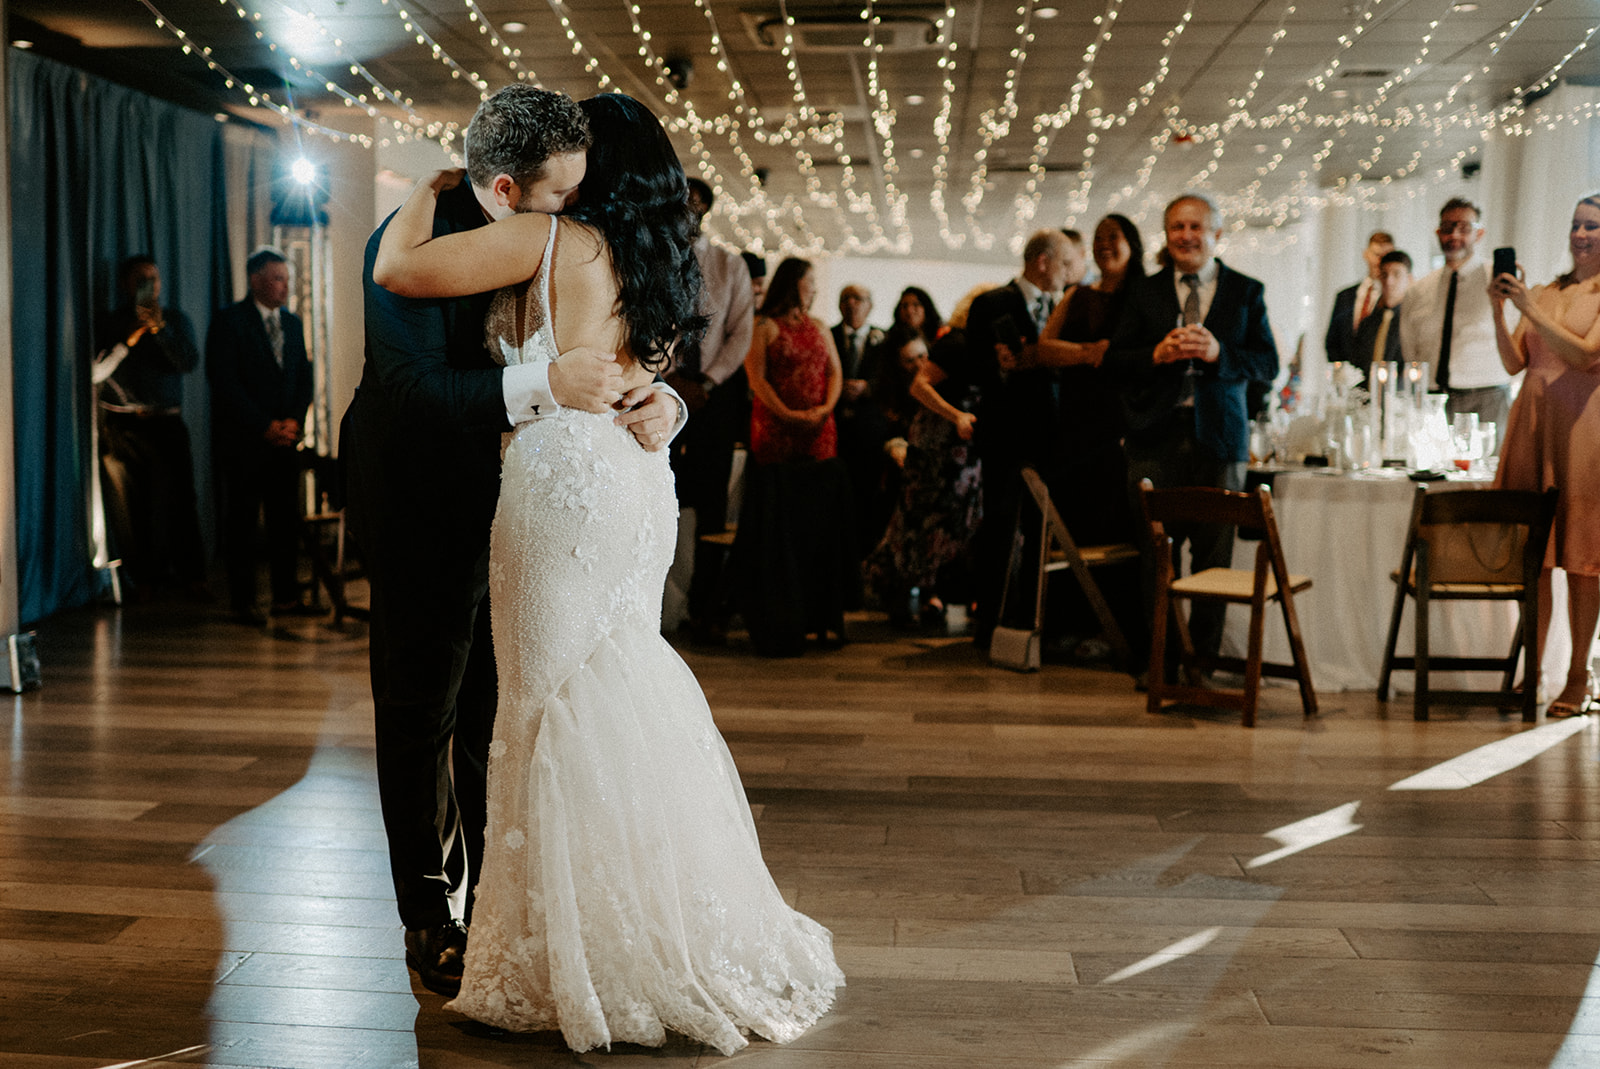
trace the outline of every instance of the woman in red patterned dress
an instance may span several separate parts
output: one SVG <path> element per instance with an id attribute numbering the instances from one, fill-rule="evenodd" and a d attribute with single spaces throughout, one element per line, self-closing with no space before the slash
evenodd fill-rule
<path id="1" fill-rule="evenodd" d="M 755 332 L 745 365 L 753 398 L 749 465 L 735 548 L 736 574 L 742 577 L 742 608 L 753 645 L 762 652 L 775 655 L 798 655 L 807 635 L 815 635 L 824 646 L 843 642 L 843 608 L 853 575 L 848 477 L 837 457 L 837 435 L 833 411 L 842 390 L 842 366 L 827 327 L 808 313 L 816 289 L 811 263 L 789 257 L 773 273 L 755 323 Z"/>

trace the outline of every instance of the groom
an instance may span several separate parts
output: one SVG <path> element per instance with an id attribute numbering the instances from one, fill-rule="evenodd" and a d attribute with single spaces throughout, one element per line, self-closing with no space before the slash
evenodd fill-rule
<path id="1" fill-rule="evenodd" d="M 501 433 L 526 420 L 544 418 L 564 406 L 602 413 L 612 406 L 645 449 L 663 448 L 679 415 L 675 394 L 647 386 L 621 396 L 621 371 L 613 354 L 583 348 L 564 353 L 554 364 L 500 368 L 485 349 L 484 320 L 490 293 L 459 299 L 401 299 L 372 282 L 373 261 L 387 221 L 369 239 L 365 259 L 365 363 L 362 382 L 346 415 L 342 435 L 349 466 L 349 514 L 371 587 L 370 663 L 379 792 L 408 963 L 428 989 L 451 996 L 459 989 L 472 889 L 480 870 L 486 814 L 486 765 L 498 694 L 487 596 L 489 531 L 498 495 Z M 590 140 L 586 118 L 569 96 L 514 83 L 482 103 L 465 133 L 469 180 L 439 195 L 434 236 L 470 229 L 519 211 L 559 212 L 576 197 Z"/>

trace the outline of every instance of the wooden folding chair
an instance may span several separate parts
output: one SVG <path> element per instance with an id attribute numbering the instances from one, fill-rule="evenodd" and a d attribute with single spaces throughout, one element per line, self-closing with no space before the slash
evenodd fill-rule
<path id="1" fill-rule="evenodd" d="M 1377 691 L 1378 700 L 1387 702 L 1394 669 L 1415 671 L 1414 719 L 1425 722 L 1432 704 L 1521 708 L 1524 723 L 1536 722 L 1540 655 L 1537 629 L 1539 580 L 1558 496 L 1554 487 L 1544 492 L 1482 489 L 1430 490 L 1419 483 L 1399 571 L 1392 574 L 1396 592 Z M 1507 656 L 1433 656 L 1429 640 L 1430 603 L 1462 600 L 1518 601 L 1520 619 Z M 1501 671 L 1499 690 L 1436 690 L 1430 687 L 1430 671 Z M 1414 656 L 1395 655 L 1406 597 L 1415 600 Z M 1515 674 L 1522 651 L 1526 650 L 1523 688 L 1514 689 Z"/>
<path id="2" fill-rule="evenodd" d="M 1141 499 L 1154 550 L 1156 575 L 1147 707 L 1150 712 L 1159 712 L 1164 701 L 1241 709 L 1243 726 L 1254 727 L 1262 675 L 1297 679 L 1305 717 L 1315 716 L 1317 703 L 1293 598 L 1313 585 L 1309 577 L 1288 573 L 1271 502 L 1271 490 L 1263 484 L 1250 494 L 1198 487 L 1155 490 L 1149 480 L 1141 481 Z M 1211 568 L 1180 578 L 1176 576 L 1169 525 L 1217 524 L 1256 529 L 1260 534 L 1253 570 Z M 1180 600 L 1208 600 L 1251 607 L 1247 657 L 1200 656 L 1195 652 L 1187 617 L 1174 604 Z M 1290 665 L 1263 662 L 1263 637 L 1266 603 L 1275 600 L 1280 604 L 1292 656 Z M 1181 646 L 1179 667 L 1186 682 L 1170 684 L 1164 680 L 1169 616 L 1176 624 Z M 1244 673 L 1243 691 L 1212 689 L 1201 685 L 1200 672 L 1218 669 Z"/>
<path id="3" fill-rule="evenodd" d="M 1038 512 L 1039 568 L 1035 580 L 1034 631 L 1042 629 L 1048 574 L 1062 570 L 1070 570 L 1082 589 L 1119 663 L 1132 670 L 1132 655 L 1126 637 L 1091 573 L 1092 568 L 1139 559 L 1139 547 L 1130 543 L 1078 546 L 1052 501 L 1044 481 L 1032 467 L 1024 467 L 1021 473 L 1024 484 Z M 1019 511 L 1017 527 L 1020 531 L 1027 518 Z"/>

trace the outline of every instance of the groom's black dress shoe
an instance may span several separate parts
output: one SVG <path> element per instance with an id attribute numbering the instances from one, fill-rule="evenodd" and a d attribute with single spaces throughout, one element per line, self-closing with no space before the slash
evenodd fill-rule
<path id="1" fill-rule="evenodd" d="M 404 939 L 408 967 L 417 972 L 422 984 L 431 991 L 449 997 L 457 996 L 461 985 L 467 930 L 460 921 L 452 921 L 443 925 L 420 929 L 407 929 Z"/>

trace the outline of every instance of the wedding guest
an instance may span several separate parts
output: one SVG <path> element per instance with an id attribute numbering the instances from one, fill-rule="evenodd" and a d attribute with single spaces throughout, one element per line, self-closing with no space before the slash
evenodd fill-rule
<path id="1" fill-rule="evenodd" d="M 1053 391 L 1048 369 L 1018 367 L 1025 345 L 1036 341 L 1053 311 L 1072 265 L 1071 241 L 1057 228 L 1035 232 L 1023 246 L 1021 271 L 1011 282 L 975 297 L 967 320 L 966 335 L 972 369 L 980 390 L 975 439 L 984 464 L 984 518 L 974 549 L 978 609 L 972 636 L 979 648 L 987 648 L 998 616 L 1000 595 L 1010 566 L 1021 487 L 1021 470 L 1038 452 L 1055 419 Z"/>
<path id="2" fill-rule="evenodd" d="M 859 555 L 865 555 L 875 539 L 868 519 L 872 498 L 882 478 L 882 444 L 885 438 L 880 415 L 871 395 L 881 358 L 884 331 L 867 323 L 873 304 L 870 291 L 857 283 L 842 287 L 838 301 L 841 320 L 830 332 L 840 357 L 844 383 L 835 415 L 838 432 L 838 452 L 850 475 Z"/>
<path id="3" fill-rule="evenodd" d="M 1082 284 L 1087 272 L 1088 260 L 1088 252 L 1083 234 L 1076 229 L 1064 227 L 1060 230 L 1069 241 L 1068 266 L 1063 290 L 1069 291 Z"/>
<path id="4" fill-rule="evenodd" d="M 754 303 L 759 306 L 764 299 L 767 283 L 767 267 L 765 259 L 758 254 L 748 251 L 743 251 L 740 255 L 744 259 L 749 275 Z"/>
<path id="5" fill-rule="evenodd" d="M 1348 356 L 1350 363 L 1366 373 L 1374 360 L 1396 362 L 1402 359 L 1400 321 L 1403 309 L 1402 303 L 1411 283 L 1412 260 L 1406 252 L 1392 249 L 1380 259 L 1380 295 L 1377 306 L 1363 321 L 1355 333 Z"/>
<path id="6" fill-rule="evenodd" d="M 106 474 L 107 508 L 117 551 L 134 600 L 149 600 L 162 586 L 172 585 L 199 601 L 211 600 L 205 586 L 206 559 L 199 527 L 189 433 L 182 417 L 183 376 L 197 368 L 199 356 L 192 327 L 180 309 L 161 305 L 162 278 L 154 259 L 144 253 L 126 258 L 118 269 L 119 305 L 97 322 L 92 380 L 96 386 L 101 427 L 101 460 Z"/>
<path id="7" fill-rule="evenodd" d="M 1248 460 L 1248 420 L 1246 394 L 1250 382 L 1272 382 L 1279 368 L 1277 349 L 1268 318 L 1262 283 L 1226 266 L 1215 254 L 1224 221 L 1220 210 L 1205 192 L 1189 191 L 1170 201 L 1162 217 L 1169 263 L 1156 274 L 1130 283 L 1104 362 L 1120 384 L 1131 494 L 1146 477 L 1157 487 L 1205 486 L 1242 491 Z M 1231 565 L 1234 532 L 1231 526 L 1207 524 L 1172 530 L 1175 556 L 1188 542 L 1193 572 Z M 1223 616 L 1221 603 L 1199 603 L 1190 618 L 1196 650 L 1203 655 L 1216 655 L 1221 641 Z M 1153 557 L 1146 567 L 1146 583 L 1153 583 Z"/>
<path id="8" fill-rule="evenodd" d="M 1355 335 L 1368 316 L 1380 308 L 1382 281 L 1381 260 L 1396 247 L 1393 238 L 1387 231 L 1373 231 L 1363 251 L 1367 272 L 1360 282 L 1337 293 L 1324 344 L 1328 363 L 1342 362 L 1364 364 L 1355 346 Z M 1370 345 L 1365 356 L 1370 363 Z"/>
<path id="9" fill-rule="evenodd" d="M 1541 648 L 1551 620 L 1551 578 L 1555 567 L 1566 571 L 1571 658 L 1565 683 L 1546 711 L 1549 717 L 1568 717 L 1596 710 L 1594 685 L 1587 672 L 1600 612 L 1600 417 L 1600 203 L 1600 192 L 1578 202 L 1568 232 L 1573 268 L 1550 284 L 1529 289 L 1517 275 L 1498 274 L 1489 287 L 1498 350 L 1506 373 L 1528 372 L 1506 426 L 1495 486 L 1513 489 L 1559 491 L 1555 520 L 1540 582 L 1539 629 Z M 1509 300 L 1523 316 L 1514 332 L 1508 330 L 1503 307 Z"/>
<path id="10" fill-rule="evenodd" d="M 298 574 L 301 510 L 298 495 L 302 467 L 297 447 L 314 388 L 302 321 L 284 307 L 289 291 L 289 266 L 281 251 L 262 247 L 246 260 L 249 296 L 214 315 L 206 339 L 206 372 L 211 385 L 214 458 L 220 482 L 223 554 L 228 570 L 230 607 L 236 621 L 257 626 L 266 623 L 257 606 L 257 521 L 265 520 L 272 611 L 276 616 L 301 610 Z"/>
<path id="11" fill-rule="evenodd" d="M 1074 540 L 1082 546 L 1136 541 L 1138 528 L 1127 491 L 1127 463 L 1121 442 L 1126 431 L 1118 384 L 1103 364 L 1110 337 L 1131 284 L 1145 278 L 1143 240 L 1135 224 L 1122 214 L 1109 214 L 1096 225 L 1091 246 L 1099 278 L 1093 285 L 1072 287 L 1053 312 L 1036 347 L 1034 358 L 1039 366 L 1051 368 L 1058 397 L 1057 414 L 1047 448 L 1034 462 Z M 1075 582 L 1067 582 L 1060 598 L 1052 595 L 1050 629 L 1078 650 L 1080 641 L 1099 634 L 1098 620 Z M 1123 632 L 1136 637 L 1141 632 L 1138 570 L 1122 574 L 1114 566 L 1097 570 L 1096 577 L 1109 603 L 1121 618 Z"/>
<path id="12" fill-rule="evenodd" d="M 964 332 L 972 300 L 993 286 L 982 286 L 963 296 L 948 321 L 949 330 L 934 343 L 926 360 L 920 362 L 908 391 L 921 407 L 911 418 L 898 500 L 883 537 L 865 565 L 866 582 L 896 625 L 911 624 L 910 590 L 919 589 L 921 622 L 936 627 L 944 625 L 949 604 L 969 605 L 973 596 L 969 550 L 982 517 L 981 464 L 972 442 L 980 391 Z"/>
<path id="13" fill-rule="evenodd" d="M 1475 253 L 1484 231 L 1479 208 L 1466 198 L 1453 197 L 1441 208 L 1437 236 L 1446 265 L 1415 282 L 1408 291 L 1406 313 L 1401 320 L 1401 345 L 1404 360 L 1429 363 L 1432 389 L 1448 394 L 1447 414 L 1476 412 L 1482 421 L 1504 427 L 1510 402 L 1509 377 L 1498 356 L 1488 290 L 1490 271 L 1488 263 Z"/>
<path id="14" fill-rule="evenodd" d="M 683 399 L 692 417 L 672 444 L 671 457 L 681 507 L 694 511 L 694 565 L 686 596 L 691 635 L 702 643 L 719 644 L 726 638 L 720 597 L 725 550 L 702 540 L 703 536 L 725 531 L 729 489 L 735 446 L 748 432 L 748 388 L 743 365 L 752 338 L 755 306 L 749 270 L 740 253 L 712 243 L 702 228 L 693 246 L 703 279 L 701 310 L 710 321 L 699 347 L 689 347 L 665 379 Z M 701 227 L 715 200 L 709 184 L 690 177 L 688 203 Z"/>
<path id="15" fill-rule="evenodd" d="M 753 397 L 750 433 L 750 462 L 733 553 L 743 599 L 742 610 L 753 646 L 764 655 L 799 655 L 809 634 L 826 647 L 843 643 L 843 608 L 855 582 L 848 479 L 837 457 L 837 430 L 833 412 L 843 387 L 840 362 L 827 329 L 808 312 L 817 290 L 811 263 L 791 257 L 778 265 L 757 316 L 754 335 L 745 365 Z"/>

